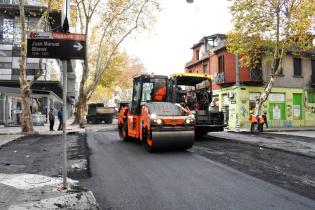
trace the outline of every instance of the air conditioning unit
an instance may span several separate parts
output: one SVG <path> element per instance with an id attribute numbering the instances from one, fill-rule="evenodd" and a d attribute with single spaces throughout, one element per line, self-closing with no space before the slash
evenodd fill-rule
<path id="1" fill-rule="evenodd" d="M 234 92 L 228 92 L 228 97 L 230 98 L 234 98 L 235 95 Z"/>

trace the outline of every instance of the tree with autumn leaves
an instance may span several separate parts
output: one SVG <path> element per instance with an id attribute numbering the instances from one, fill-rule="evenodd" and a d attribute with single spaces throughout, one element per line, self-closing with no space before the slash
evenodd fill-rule
<path id="1" fill-rule="evenodd" d="M 260 65 L 262 60 L 267 58 L 271 60 L 271 73 L 270 78 L 265 87 L 264 91 L 256 102 L 256 107 L 255 114 L 259 114 L 262 105 L 267 99 L 272 89 L 274 82 L 281 71 L 283 57 L 289 52 L 301 56 L 306 52 L 315 48 L 312 44 L 313 37 L 310 33 L 310 29 L 313 22 L 312 17 L 315 17 L 315 0 L 231 0 L 232 4 L 230 8 L 234 30 L 228 34 L 227 45 L 229 51 L 239 55 L 240 59 L 240 63 L 242 67 L 256 68 Z"/>
<path id="2" fill-rule="evenodd" d="M 103 74 L 99 84 L 96 89 L 93 93 L 89 101 L 90 102 L 106 102 L 114 98 L 113 95 L 120 100 L 126 101 L 131 99 L 131 91 L 133 83 L 133 77 L 142 74 L 146 72 L 144 67 L 139 58 L 132 56 L 128 56 L 128 54 L 124 52 L 125 53 L 119 53 L 113 58 L 110 66 L 107 71 Z"/>
<path id="3" fill-rule="evenodd" d="M 21 131 L 25 133 L 33 133 L 34 131 L 32 123 L 32 114 L 30 108 L 30 89 L 33 84 L 37 79 L 43 75 L 44 71 L 42 67 L 42 59 L 40 59 L 39 68 L 31 80 L 27 80 L 26 68 L 27 50 L 26 35 L 27 31 L 25 21 L 26 14 L 24 9 L 25 7 L 25 0 L 19 0 L 19 12 L 20 16 L 19 17 L 21 37 L 21 56 L 19 62 L 20 73 L 19 77 L 20 83 L 20 88 L 22 103 L 21 127 Z M 36 28 L 32 28 L 33 32 L 38 30 L 43 31 L 47 31 L 50 19 L 49 14 L 52 9 L 59 9 L 62 4 L 62 0 L 46 0 L 43 4 L 47 5 L 47 9 L 40 14 L 28 12 L 28 16 L 38 17 L 39 21 Z"/>
<path id="4" fill-rule="evenodd" d="M 76 104 L 76 109 L 74 123 L 79 123 L 83 116 L 87 101 L 92 97 L 93 93 L 101 82 L 103 77 L 112 66 L 114 59 L 119 53 L 119 48 L 123 42 L 134 33 L 148 30 L 155 20 L 155 12 L 159 10 L 159 4 L 158 0 L 141 0 L 137 1 L 133 0 L 109 0 L 105 1 L 97 0 L 76 0 L 77 12 L 78 20 L 81 32 L 87 36 L 86 51 L 87 58 L 83 64 L 83 68 L 82 77 L 80 83 L 78 100 Z"/>
<path id="5" fill-rule="evenodd" d="M 83 110 L 85 109 L 86 103 L 89 100 L 99 84 L 103 85 L 113 79 L 114 71 L 113 67 L 117 66 L 117 60 L 119 57 L 119 48 L 122 42 L 133 33 L 149 29 L 155 20 L 155 12 L 159 10 L 159 4 L 157 0 L 145 0 L 141 1 L 127 0 L 109 0 L 105 1 L 95 0 L 75 0 L 71 2 L 75 4 L 76 10 L 72 11 L 71 22 L 78 23 L 81 33 L 85 34 L 87 38 L 87 46 L 86 50 L 87 58 L 84 62 L 82 77 L 80 82 L 79 95 L 78 101 L 76 107 L 75 123 L 79 122 L 82 117 Z M 26 76 L 26 55 L 27 51 L 26 40 L 25 16 L 24 7 L 24 0 L 19 0 L 21 37 L 20 79 L 21 93 L 23 114 L 21 118 L 22 132 L 34 132 L 32 124 L 32 118 L 30 108 L 30 88 L 35 81 L 43 74 L 43 69 L 39 69 L 34 78 L 29 81 Z M 43 2 L 47 6 L 47 10 L 43 12 L 40 22 L 47 23 L 50 9 L 55 9 L 60 10 L 64 1 L 58 0 L 46 0 Z"/>

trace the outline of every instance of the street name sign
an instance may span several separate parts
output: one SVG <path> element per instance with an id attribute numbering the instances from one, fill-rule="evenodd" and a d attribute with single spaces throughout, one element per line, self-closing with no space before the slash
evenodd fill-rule
<path id="1" fill-rule="evenodd" d="M 27 39 L 27 57 L 32 58 L 52 58 L 64 60 L 76 59 L 85 60 L 86 58 L 86 36 L 83 34 L 68 33 L 56 32 L 29 32 Z"/>

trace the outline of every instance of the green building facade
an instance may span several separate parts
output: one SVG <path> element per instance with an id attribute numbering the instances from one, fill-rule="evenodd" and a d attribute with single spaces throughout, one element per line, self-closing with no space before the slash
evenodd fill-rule
<path id="1" fill-rule="evenodd" d="M 268 123 L 270 127 L 282 127 L 280 128 L 294 127 L 315 126 L 315 92 L 314 90 L 298 88 L 286 88 L 274 87 L 267 100 L 263 105 L 261 109 L 261 114 L 265 112 L 267 113 Z M 242 86 L 239 87 L 235 86 L 214 91 L 214 97 L 218 97 L 220 102 L 219 107 L 226 112 L 226 119 L 229 125 L 230 130 L 237 127 L 244 128 L 250 128 L 249 117 L 249 111 L 251 107 L 255 107 L 255 100 L 264 92 L 264 87 Z"/>

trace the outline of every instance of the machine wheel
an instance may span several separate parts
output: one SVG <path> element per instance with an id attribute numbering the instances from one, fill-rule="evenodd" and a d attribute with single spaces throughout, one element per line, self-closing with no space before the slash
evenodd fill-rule
<path id="1" fill-rule="evenodd" d="M 113 119 L 112 121 L 112 119 L 107 119 L 106 121 L 105 119 L 105 124 L 112 124 Z"/>
<path id="2" fill-rule="evenodd" d="M 197 127 L 195 127 L 195 132 L 194 130 L 195 136 L 195 140 L 196 140 L 200 138 L 205 135 L 208 131 L 205 129 Z"/>
<path id="3" fill-rule="evenodd" d="M 151 136 L 149 131 L 145 128 L 143 128 L 142 135 L 143 135 L 142 142 L 143 146 L 146 151 L 152 153 L 150 152 L 154 152 L 154 149 L 152 144 L 153 143 L 151 138 L 150 140 L 150 136 Z"/>
<path id="4" fill-rule="evenodd" d="M 128 136 L 128 126 L 126 121 L 123 125 L 121 125 L 118 127 L 119 131 L 119 135 L 121 140 L 123 141 L 127 141 L 131 138 Z"/>

